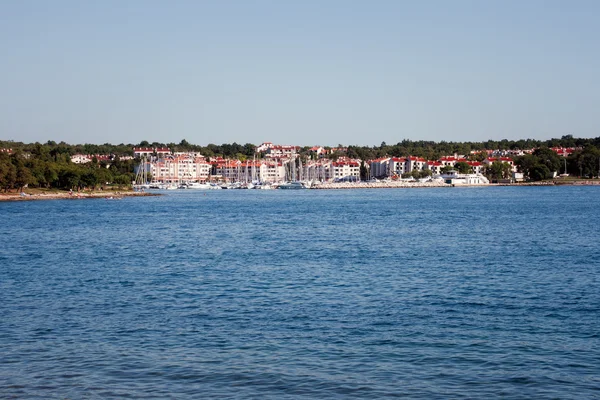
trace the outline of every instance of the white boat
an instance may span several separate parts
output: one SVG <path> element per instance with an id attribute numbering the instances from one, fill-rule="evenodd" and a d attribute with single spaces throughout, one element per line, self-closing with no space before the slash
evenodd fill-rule
<path id="1" fill-rule="evenodd" d="M 276 189 L 291 190 L 297 190 L 306 189 L 306 188 L 302 182 L 297 181 L 294 181 L 290 182 L 286 182 L 278 185 Z"/>
<path id="2" fill-rule="evenodd" d="M 208 190 L 212 188 L 211 184 L 205 183 L 192 182 L 192 183 L 187 184 L 187 189 L 206 190 Z"/>
<path id="3" fill-rule="evenodd" d="M 488 185 L 489 181 L 486 177 L 480 174 L 461 174 L 454 170 L 452 170 L 440 176 L 444 181 L 444 182 L 448 184 L 460 186 L 471 185 Z"/>
<path id="4" fill-rule="evenodd" d="M 273 186 L 269 183 L 262 183 L 264 184 L 257 185 L 256 184 L 255 189 L 266 190 L 272 190 L 273 188 Z"/>

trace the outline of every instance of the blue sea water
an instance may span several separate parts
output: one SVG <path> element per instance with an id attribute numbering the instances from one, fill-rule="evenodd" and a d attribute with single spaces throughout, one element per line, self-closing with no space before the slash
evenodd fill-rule
<path id="1" fill-rule="evenodd" d="M 550 398 L 573 399 L 600 398 L 600 187 L 492 187 L 486 188 L 400 189 L 321 191 L 172 191 L 161 197 L 129 198 L 118 201 L 94 200 L 64 200 L 0 203 L 0 398 L 78 399 L 139 398 L 416 398 Z"/>

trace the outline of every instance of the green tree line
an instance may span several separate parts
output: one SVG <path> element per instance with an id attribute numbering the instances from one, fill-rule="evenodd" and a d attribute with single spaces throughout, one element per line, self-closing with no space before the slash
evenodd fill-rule
<path id="1" fill-rule="evenodd" d="M 64 189 L 76 189 L 95 188 L 109 184 L 116 184 L 120 186 L 130 185 L 133 178 L 133 160 L 120 161 L 118 155 L 109 163 L 105 161 L 98 162 L 94 157 L 92 162 L 85 164 L 73 164 L 69 155 L 59 153 L 53 154 L 42 146 L 30 153 L 25 153 L 19 149 L 10 154 L 6 152 L 0 152 L 0 189 L 5 191 L 14 190 L 22 190 L 26 186 L 30 187 Z"/>
<path id="2" fill-rule="evenodd" d="M 198 152 L 209 158 L 217 157 L 247 159 L 255 155 L 256 146 L 249 143 L 243 145 L 236 143 L 204 146 L 191 144 L 184 139 L 177 144 L 142 141 L 137 144 L 68 144 L 64 142 L 26 143 L 11 141 L 0 141 L 0 149 L 12 149 L 12 153 L 0 152 L 0 188 L 4 190 L 21 189 L 26 186 L 66 189 L 97 187 L 106 184 L 128 185 L 133 179 L 136 160 L 121 161 L 120 157 L 133 155 L 133 147 L 169 148 L 173 151 L 191 151 Z M 411 155 L 434 160 L 446 155 L 457 154 L 466 155 L 472 160 L 480 161 L 485 157 L 484 153 L 470 153 L 488 149 L 513 150 L 536 149 L 533 153 L 514 159 L 518 169 L 530 180 L 550 179 L 555 172 L 584 177 L 595 177 L 600 173 L 600 137 L 589 139 L 575 138 L 571 135 L 566 135 L 561 138 L 543 141 L 530 139 L 513 141 L 509 140 L 478 142 L 440 142 L 403 140 L 394 145 L 388 145 L 384 142 L 377 146 L 348 146 L 346 152 L 336 152 L 328 157 L 346 156 L 366 160 L 387 156 L 404 157 Z M 86 164 L 73 164 L 70 157 L 75 154 L 113 155 L 111 163 L 95 160 Z M 493 163 L 485 172 L 493 179 L 504 179 L 510 177 L 510 168 L 502 163 Z M 582 148 L 563 159 L 548 147 L 574 147 Z M 303 147 L 299 153 L 309 158 L 309 147 Z M 457 169 L 467 171 L 468 165 L 459 165 Z"/>

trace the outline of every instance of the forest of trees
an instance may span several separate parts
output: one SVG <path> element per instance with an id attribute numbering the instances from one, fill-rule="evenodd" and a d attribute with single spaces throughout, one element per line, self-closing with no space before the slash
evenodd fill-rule
<path id="1" fill-rule="evenodd" d="M 11 149 L 10 153 L 0 151 L 0 189 L 7 190 L 21 189 L 26 186 L 58 189 L 95 188 L 105 184 L 129 185 L 134 178 L 134 170 L 137 160 L 120 160 L 121 156 L 133 156 L 133 147 L 167 147 L 174 151 L 195 151 L 209 158 L 215 157 L 234 158 L 242 160 L 253 158 L 256 148 L 255 144 L 209 144 L 205 146 L 190 144 L 184 139 L 179 144 L 142 141 L 136 144 L 68 144 L 63 142 L 29 143 L 10 141 L 0 141 L 0 149 Z M 534 140 L 470 142 L 441 142 L 404 140 L 394 145 L 388 145 L 384 142 L 377 146 L 348 146 L 346 151 L 327 155 L 331 158 L 343 156 L 368 160 L 386 156 L 419 156 L 434 161 L 442 156 L 456 154 L 467 155 L 474 160 L 481 160 L 483 153 L 471 155 L 471 151 L 491 149 L 500 150 L 537 149 L 531 154 L 514 158 L 518 169 L 530 180 L 542 180 L 551 178 L 555 172 L 590 178 L 600 174 L 600 137 L 589 139 L 575 138 L 570 134 L 561 138 L 544 141 Z M 93 159 L 90 164 L 73 164 L 70 157 L 75 154 L 112 155 L 110 163 Z M 509 171 L 503 163 L 495 163 L 487 169 L 486 174 L 493 179 L 502 179 L 508 177 Z M 581 148 L 565 158 L 559 156 L 549 147 L 572 147 Z M 309 157 L 309 147 L 303 147 L 300 152 L 301 156 Z M 466 166 L 456 165 L 456 169 L 468 171 Z M 367 174 L 363 164 L 362 175 Z"/>
<path id="2" fill-rule="evenodd" d="M 133 178 L 134 160 L 121 161 L 117 154 L 109 164 L 104 161 L 99 162 L 94 158 L 90 164 L 72 164 L 69 151 L 62 152 L 67 146 L 38 145 L 31 147 L 27 153 L 18 148 L 10 154 L 6 152 L 0 152 L 0 189 L 7 191 L 13 189 L 21 190 L 26 186 L 32 187 L 65 189 L 88 188 L 95 188 L 110 184 L 121 186 L 129 186 Z"/>

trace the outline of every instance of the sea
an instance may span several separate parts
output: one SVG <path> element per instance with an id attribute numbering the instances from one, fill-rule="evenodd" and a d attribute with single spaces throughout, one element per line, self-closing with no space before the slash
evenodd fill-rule
<path id="1" fill-rule="evenodd" d="M 183 190 L 163 192 L 163 196 L 141 198 L 4 202 L 0 206 L 0 398 L 33 399 L 366 399 L 389 398 L 418 399 L 600 399 L 600 187 L 563 186 L 278 191 L 274 190 Z"/>

